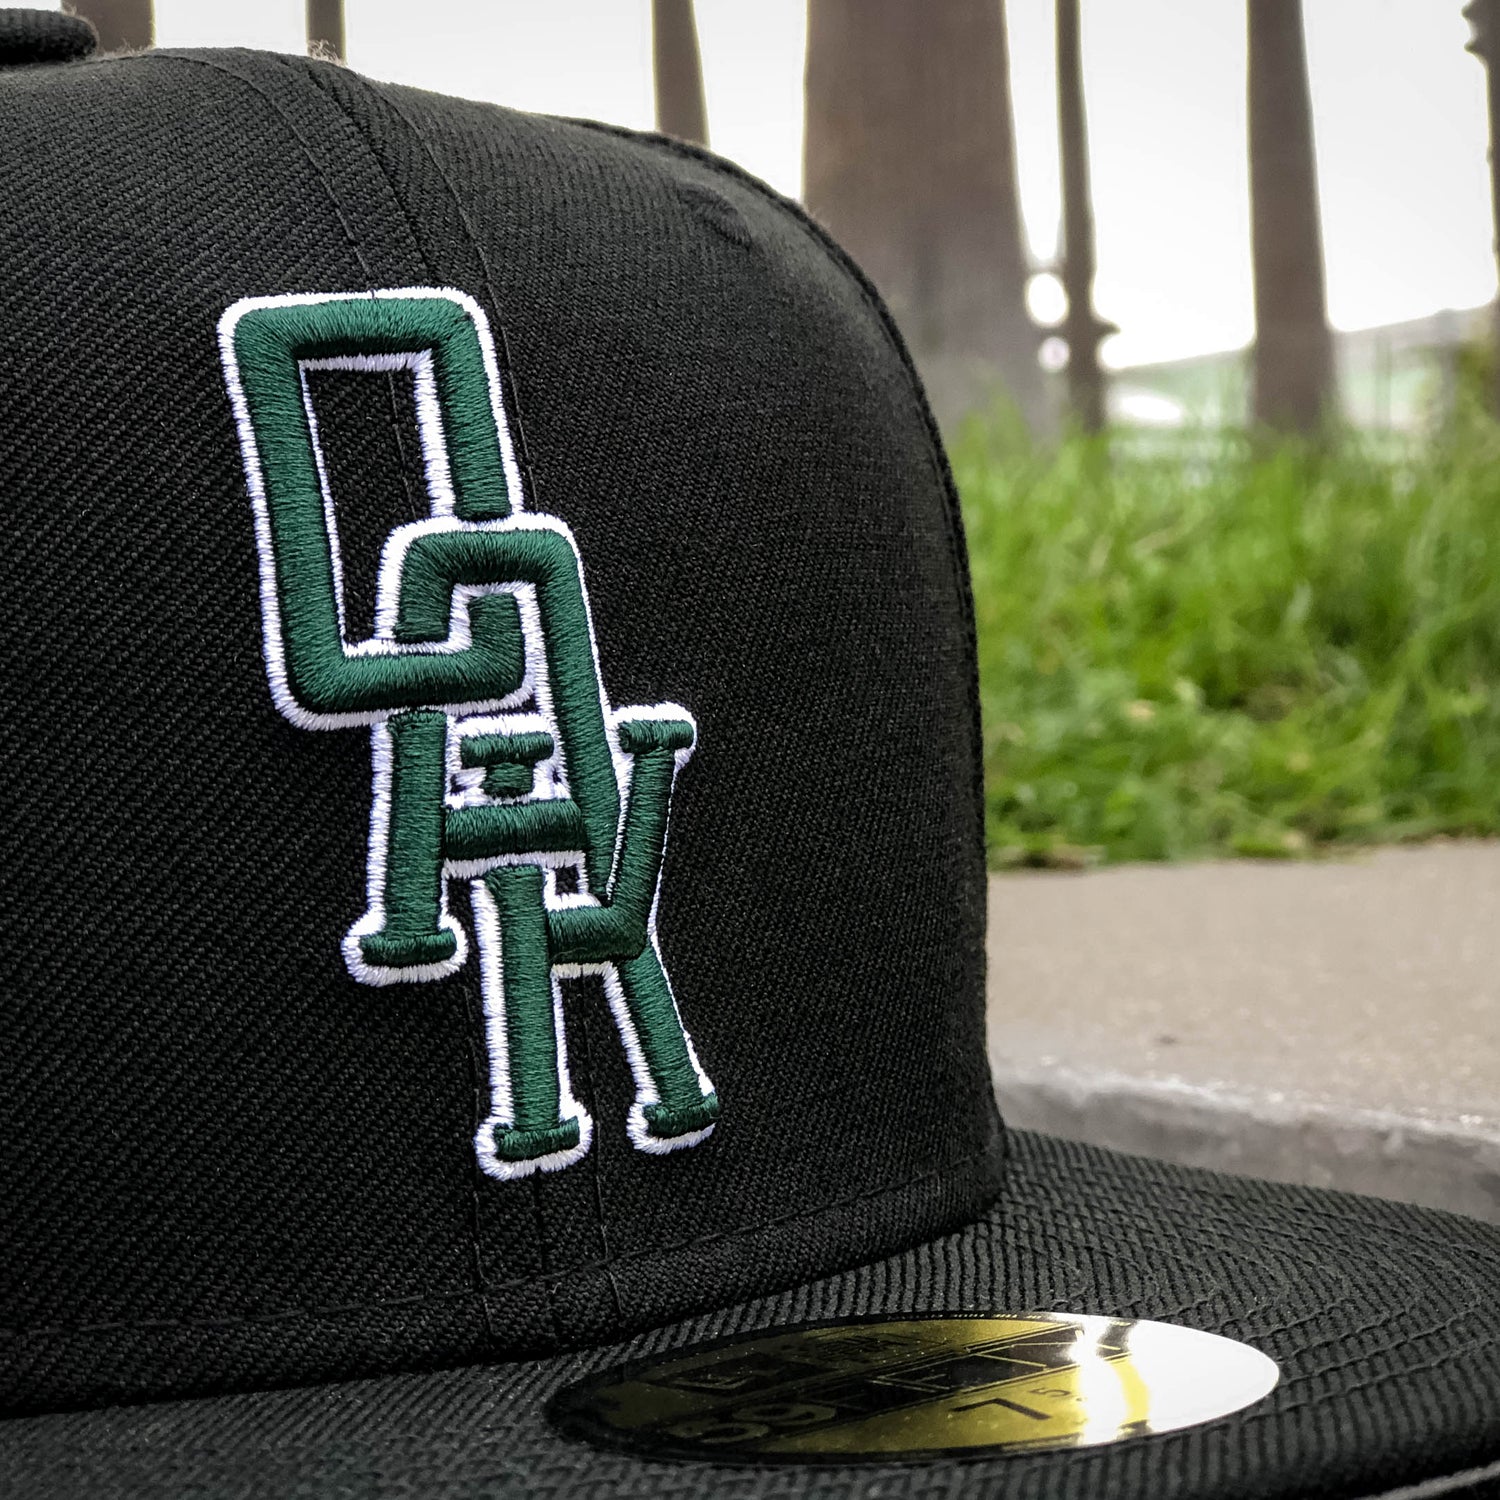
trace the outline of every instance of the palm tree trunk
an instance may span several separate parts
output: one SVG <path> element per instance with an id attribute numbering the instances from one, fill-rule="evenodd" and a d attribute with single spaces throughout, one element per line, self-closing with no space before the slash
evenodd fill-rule
<path id="1" fill-rule="evenodd" d="M 1312 435 L 1335 415 L 1332 340 L 1327 322 L 1316 172 L 1301 0 L 1248 0 L 1248 106 L 1254 295 L 1257 332 L 1253 376 L 1253 417 L 1258 426 Z"/>
<path id="2" fill-rule="evenodd" d="M 653 56 L 657 131 L 706 147 L 709 139 L 699 45 L 692 0 L 652 0 Z"/>
<path id="3" fill-rule="evenodd" d="M 343 0 L 306 0 L 306 30 L 309 55 L 342 62 L 346 58 L 345 23 Z"/>
<path id="4" fill-rule="evenodd" d="M 99 53 L 142 50 L 153 46 L 154 30 L 152 0 L 70 0 L 65 9 L 90 21 L 99 37 Z"/>
<path id="5" fill-rule="evenodd" d="M 1492 197 L 1492 214 L 1495 231 L 1493 247 L 1500 263 L 1500 0 L 1471 0 L 1462 13 L 1470 23 L 1473 35 L 1466 49 L 1482 60 L 1486 66 L 1490 173 Z M 1492 413 L 1500 418 L 1500 297 L 1496 297 L 1489 399 Z"/>
<path id="6" fill-rule="evenodd" d="M 947 424 L 991 400 L 1000 385 L 1034 430 L 1047 426 L 1043 383 L 1037 359 L 1038 334 L 1024 307 L 1028 274 L 1017 192 L 1006 33 L 1002 0 L 950 0 L 924 5 L 907 0 L 809 0 L 803 195 L 809 209 L 856 258 L 885 296 L 913 351 L 940 419 Z"/>
<path id="7" fill-rule="evenodd" d="M 1071 416 L 1081 430 L 1096 434 L 1105 426 L 1105 383 L 1098 356 L 1100 340 L 1116 328 L 1097 318 L 1092 303 L 1096 261 L 1094 222 L 1092 213 L 1086 113 L 1081 60 L 1079 0 L 1056 0 L 1057 81 L 1061 175 L 1063 194 L 1063 249 L 1062 280 L 1067 299 L 1067 313 L 1061 330 L 1068 347 L 1067 378 Z"/>

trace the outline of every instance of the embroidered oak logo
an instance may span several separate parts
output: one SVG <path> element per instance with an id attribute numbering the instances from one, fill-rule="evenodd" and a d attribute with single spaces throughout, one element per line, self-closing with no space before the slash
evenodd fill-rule
<path id="1" fill-rule="evenodd" d="M 693 717 L 674 703 L 610 710 L 602 682 L 579 552 L 568 528 L 556 517 L 524 511 L 488 325 L 474 301 L 453 290 L 404 290 L 244 299 L 227 309 L 218 332 L 256 522 L 266 667 L 276 707 L 297 726 L 324 731 L 369 726 L 373 774 L 365 912 L 349 928 L 342 951 L 352 977 L 373 985 L 441 979 L 466 963 L 467 936 L 447 908 L 450 881 L 469 881 L 485 1015 L 491 1100 L 474 1142 L 483 1171 L 503 1179 L 564 1167 L 587 1153 L 593 1123 L 570 1089 L 558 979 L 600 973 L 636 1084 L 626 1130 L 638 1149 L 659 1153 L 700 1142 L 711 1132 L 719 1104 L 682 1024 L 658 947 L 655 917 L 673 781 L 696 741 Z M 345 626 L 337 531 L 306 376 L 320 369 L 411 372 L 431 514 L 390 532 L 380 561 L 373 637 L 351 641 Z M 563 868 L 577 889 L 559 888 Z"/>

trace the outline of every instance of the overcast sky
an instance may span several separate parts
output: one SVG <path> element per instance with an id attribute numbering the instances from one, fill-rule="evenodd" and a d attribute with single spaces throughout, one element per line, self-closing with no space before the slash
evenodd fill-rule
<path id="1" fill-rule="evenodd" d="M 1083 0 L 1083 29 L 1098 238 L 1097 306 L 1123 330 L 1104 350 L 1115 366 L 1243 345 L 1252 333 L 1245 136 L 1243 0 Z M 1482 67 L 1462 49 L 1468 34 L 1459 0 L 1305 0 L 1331 317 L 1337 328 L 1360 328 L 1484 302 L 1495 292 Z M 505 104 L 650 128 L 649 0 L 346 0 L 349 61 L 373 76 Z M 804 0 L 697 0 L 713 146 L 790 195 L 799 189 Z M 1008 0 L 1022 201 L 1033 252 L 1047 258 L 1055 245 L 1059 208 L 1049 0 Z M 156 0 L 160 46 L 244 44 L 296 51 L 303 45 L 303 0 Z"/>

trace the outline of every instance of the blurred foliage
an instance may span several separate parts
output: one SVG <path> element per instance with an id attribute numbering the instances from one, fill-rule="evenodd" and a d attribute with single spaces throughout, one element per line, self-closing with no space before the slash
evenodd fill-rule
<path id="1" fill-rule="evenodd" d="M 951 449 L 964 506 L 978 620 L 991 861 L 1000 866 L 1238 855 L 1291 857 L 1354 844 L 1500 832 L 1500 431 L 1465 397 L 1436 440 L 1392 454 L 1351 435 L 1316 449 L 1291 444 L 1268 451 L 1237 434 L 1199 433 L 1141 447 L 1110 436 L 1033 449 L 1006 419 L 970 423 Z M 1463 384 L 1472 394 L 1485 375 L 1471 370 Z"/>
<path id="2" fill-rule="evenodd" d="M 1493 409 L 1496 386 L 1496 350 L 1491 340 L 1471 340 L 1458 345 L 1454 352 L 1454 376 L 1450 411 L 1434 410 L 1435 418 L 1446 427 L 1443 436 L 1448 441 L 1461 443 L 1476 437 L 1482 438 L 1487 413 Z"/>

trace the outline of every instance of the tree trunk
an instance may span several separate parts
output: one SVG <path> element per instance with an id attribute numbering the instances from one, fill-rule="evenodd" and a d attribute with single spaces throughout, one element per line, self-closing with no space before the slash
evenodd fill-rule
<path id="1" fill-rule="evenodd" d="M 306 27 L 308 51 L 310 55 L 340 62 L 346 60 L 345 25 L 343 0 L 306 0 Z"/>
<path id="2" fill-rule="evenodd" d="M 1254 291 L 1257 332 L 1253 376 L 1253 417 L 1257 425 L 1311 436 L 1335 415 L 1332 341 L 1327 322 L 1316 175 L 1301 0 L 1248 0 L 1248 109 Z"/>
<path id="3" fill-rule="evenodd" d="M 652 0 L 653 58 L 657 131 L 706 147 L 709 141 L 700 52 L 692 0 Z"/>
<path id="4" fill-rule="evenodd" d="M 808 0 L 804 197 L 809 209 L 855 257 L 883 293 L 921 368 L 938 417 L 946 423 L 985 405 L 1001 385 L 1034 431 L 1047 427 L 1043 381 L 1037 358 L 1038 334 L 1025 309 L 1027 271 L 1017 192 L 1003 0 Z"/>
<path id="5" fill-rule="evenodd" d="M 1095 237 L 1091 201 L 1089 156 L 1080 41 L 1079 0 L 1056 0 L 1057 83 L 1061 174 L 1063 194 L 1063 251 L 1062 280 L 1067 299 L 1067 314 L 1061 330 L 1068 347 L 1067 383 L 1072 420 L 1085 432 L 1098 433 L 1105 426 L 1105 383 L 1098 356 L 1099 342 L 1115 328 L 1097 318 L 1092 301 L 1096 262 Z"/>
<path id="6" fill-rule="evenodd" d="M 1492 214 L 1495 231 L 1493 246 L 1500 265 L 1500 0 L 1471 0 L 1462 13 L 1470 22 L 1473 34 L 1467 50 L 1479 57 L 1486 65 L 1490 173 L 1492 197 Z M 1489 402 L 1491 413 L 1500 418 L 1500 296 L 1495 301 Z"/>
<path id="7" fill-rule="evenodd" d="M 93 26 L 99 40 L 99 53 L 142 50 L 153 46 L 154 34 L 152 0 L 70 0 L 65 9 L 88 20 Z"/>

